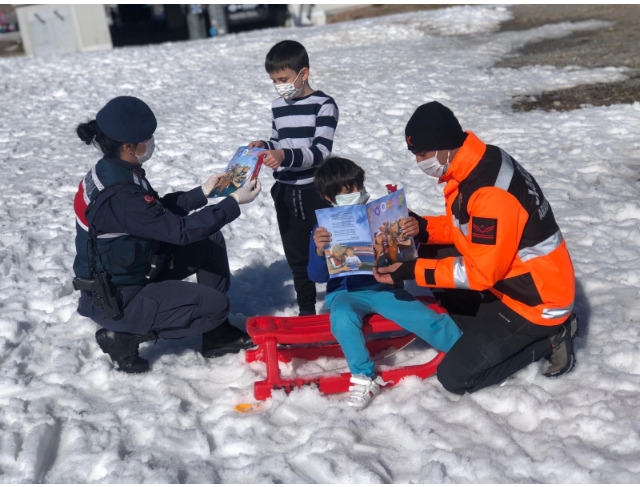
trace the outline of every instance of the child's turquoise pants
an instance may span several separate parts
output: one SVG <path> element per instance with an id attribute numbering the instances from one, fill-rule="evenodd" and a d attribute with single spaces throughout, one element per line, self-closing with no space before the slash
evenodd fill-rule
<path id="1" fill-rule="evenodd" d="M 462 334 L 462 332 L 448 314 L 439 314 L 428 308 L 405 290 L 388 289 L 383 290 L 369 289 L 352 291 L 342 290 L 329 294 L 326 298 L 324 306 L 330 310 L 331 330 L 343 350 L 350 370 L 353 375 L 363 374 L 370 377 L 375 377 L 374 364 L 365 345 L 365 339 L 361 329 L 363 325 L 362 318 L 369 314 L 375 313 L 393 321 L 401 327 L 417 335 L 437 350 L 448 352 Z"/>

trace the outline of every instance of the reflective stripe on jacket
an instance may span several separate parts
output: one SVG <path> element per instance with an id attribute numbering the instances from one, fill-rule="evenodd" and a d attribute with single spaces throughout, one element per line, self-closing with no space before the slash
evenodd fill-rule
<path id="1" fill-rule="evenodd" d="M 128 185 L 138 187 L 152 200 L 158 197 L 141 173 L 137 174 L 108 159 L 101 159 L 87 174 L 80 184 L 74 200 L 74 208 L 76 215 L 76 258 L 74 262 L 74 272 L 77 277 L 90 278 L 91 251 L 89 227 L 92 222 L 88 211 L 99 196 L 104 202 L 122 188 Z M 125 232 L 109 233 L 96 231 L 95 264 L 95 272 L 107 271 L 112 283 L 117 286 L 146 284 L 145 276 L 149 270 L 150 258 L 155 249 L 154 240 L 130 235 Z"/>
<path id="2" fill-rule="evenodd" d="M 498 147 L 485 144 L 472 133 L 467 131 L 467 137 L 441 181 L 445 183 L 446 216 L 428 217 L 429 244 L 453 244 L 463 256 L 440 259 L 419 259 L 416 266 L 416 282 L 422 286 L 479 290 L 489 290 L 514 311 L 533 323 L 550 326 L 564 322 L 572 311 L 575 294 L 574 270 L 565 242 L 548 203 L 535 179 L 509 155 Z"/>

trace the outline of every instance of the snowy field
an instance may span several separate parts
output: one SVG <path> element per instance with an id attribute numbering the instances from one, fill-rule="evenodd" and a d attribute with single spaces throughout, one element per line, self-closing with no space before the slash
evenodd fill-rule
<path id="1" fill-rule="evenodd" d="M 497 70 L 493 64 L 527 43 L 609 25 L 600 21 L 554 24 L 522 32 L 498 32 L 499 24 L 511 17 L 506 7 L 460 7 L 302 29 L 269 30 L 200 41 L 48 58 L 0 58 L 0 467 L 0 483 L 212 483 L 555 482 L 559 483 L 640 482 L 640 220 L 640 104 L 582 109 L 566 113 L 511 113 L 512 96 L 625 78 L 625 69 L 538 66 Z M 158 117 L 157 150 L 146 166 L 151 183 L 161 193 L 194 187 L 225 166 L 238 145 L 270 135 L 270 102 L 276 95 L 263 68 L 264 56 L 274 43 L 287 37 L 301 41 L 310 53 L 312 86 L 334 96 L 341 111 L 334 153 L 353 159 L 367 170 L 367 187 L 374 198 L 384 194 L 384 183 L 403 183 L 411 208 L 425 214 L 443 212 L 441 189 L 417 168 L 404 143 L 404 126 L 417 105 L 436 99 L 451 107 L 464 128 L 509 152 L 537 178 L 551 204 L 571 252 L 578 281 L 577 309 L 584 333 L 577 341 L 577 367 L 571 374 L 554 380 L 540 376 L 541 363 L 530 365 L 505 383 L 464 397 L 450 394 L 433 378 L 423 381 L 411 378 L 385 391 L 361 414 L 350 410 L 341 396 L 323 396 L 308 386 L 287 396 L 281 390 L 250 414 L 235 412 L 237 403 L 253 402 L 252 385 L 266 374 L 263 364 L 245 364 L 244 353 L 207 361 L 198 354 L 199 338 L 144 344 L 140 354 L 152 361 L 152 372 L 134 377 L 116 371 L 94 341 L 95 324 L 75 313 L 77 295 L 71 288 L 75 228 L 72 201 L 79 181 L 100 156 L 96 149 L 83 145 L 74 132 L 78 123 L 88 121 L 112 96 L 135 95 L 148 102 Z M 225 229 L 232 272 L 232 323 L 243 327 L 247 317 L 259 314 L 296 315 L 293 287 L 277 231 L 276 216 L 269 193 L 273 180 L 267 168 L 262 174 L 263 194 Z M 421 362 L 431 351 L 423 344 L 413 344 L 391 358 L 396 364 Z M 341 360 L 326 361 L 283 367 L 285 373 L 314 373 L 345 366 Z"/>

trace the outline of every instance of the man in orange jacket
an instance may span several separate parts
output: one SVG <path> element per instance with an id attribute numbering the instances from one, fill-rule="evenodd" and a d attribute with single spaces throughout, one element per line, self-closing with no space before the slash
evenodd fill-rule
<path id="1" fill-rule="evenodd" d="M 413 278 L 419 285 L 444 290 L 436 293 L 464 333 L 438 367 L 438 379 L 448 391 L 461 394 L 499 383 L 517 371 L 543 357 L 549 357 L 551 364 L 544 374 L 549 377 L 558 376 L 570 371 L 575 364 L 572 339 L 578 334 L 578 318 L 572 313 L 575 295 L 575 280 L 573 266 L 564 240 L 549 204 L 536 181 L 524 168 L 502 149 L 486 144 L 470 131 L 464 132 L 451 110 L 436 101 L 419 106 L 405 128 L 406 141 L 419 166 L 426 174 L 446 183 L 444 190 L 447 215 L 422 217 L 416 214 L 404 233 L 419 234 L 422 258 L 378 269 L 375 274 L 379 282 L 394 283 Z"/>

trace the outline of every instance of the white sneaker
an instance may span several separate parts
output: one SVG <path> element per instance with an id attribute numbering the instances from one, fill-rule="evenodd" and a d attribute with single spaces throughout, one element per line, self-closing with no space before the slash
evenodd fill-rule
<path id="1" fill-rule="evenodd" d="M 379 376 L 374 379 L 364 375 L 352 375 L 350 382 L 355 385 L 349 386 L 349 392 L 351 393 L 347 401 L 348 405 L 359 411 L 367 407 L 373 399 L 375 397 L 380 393 L 381 386 L 385 385 L 385 383 Z"/>

